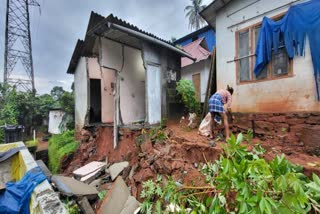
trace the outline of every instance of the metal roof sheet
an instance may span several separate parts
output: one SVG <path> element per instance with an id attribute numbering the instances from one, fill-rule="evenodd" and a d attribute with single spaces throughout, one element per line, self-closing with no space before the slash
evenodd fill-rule
<path id="1" fill-rule="evenodd" d="M 197 60 L 194 62 L 190 59 L 186 57 L 182 57 L 181 60 L 181 67 L 184 67 L 189 65 L 195 63 L 199 62 L 208 58 L 211 54 L 206 48 L 207 48 L 204 40 L 204 37 L 201 38 L 185 46 L 183 46 L 183 50 L 188 53 L 194 58 Z"/>

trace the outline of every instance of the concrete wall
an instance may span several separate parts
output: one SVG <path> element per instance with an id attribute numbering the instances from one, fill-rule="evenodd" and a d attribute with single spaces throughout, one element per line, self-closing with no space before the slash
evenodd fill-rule
<path id="1" fill-rule="evenodd" d="M 30 200 L 30 214 L 41 214 L 48 213 L 64 214 L 68 213 L 63 204 L 60 200 L 58 195 L 52 188 L 48 181 L 49 180 L 45 180 L 35 187 L 32 193 Z M 10 163 L 11 169 L 11 176 L 10 181 L 15 180 L 13 181 L 18 181 L 22 179 L 26 172 L 38 166 L 34 159 L 30 153 L 27 148 L 25 148 L 20 150 L 17 154 L 10 158 L 11 164 Z M 0 152 L 5 152 L 11 149 L 26 146 L 21 142 L 15 142 L 17 143 L 1 144 L 0 147 Z M 4 167 L 1 165 L 4 163 L 0 163 L 0 175 L 2 175 Z"/>
<path id="2" fill-rule="evenodd" d="M 181 79 L 191 80 L 192 82 L 192 75 L 200 73 L 200 81 L 201 85 L 200 90 L 201 98 L 201 102 L 203 102 L 205 101 L 205 97 L 208 80 L 209 76 L 210 66 L 210 59 L 208 59 L 183 67 L 181 70 Z"/>
<path id="3" fill-rule="evenodd" d="M 173 52 L 149 43 L 145 42 L 142 45 L 144 65 L 149 75 L 148 69 L 150 69 L 150 74 L 153 74 L 152 70 L 158 70 L 154 68 L 159 65 L 160 71 L 160 76 L 161 80 L 160 85 L 161 88 L 160 93 L 161 101 L 161 105 L 154 105 L 148 104 L 149 101 L 147 97 L 147 109 L 148 121 L 151 116 L 152 118 L 152 124 L 156 123 L 155 121 L 160 122 L 161 118 L 167 118 L 169 114 L 170 108 L 170 103 L 175 102 L 171 98 L 170 94 L 174 94 L 176 85 L 176 81 L 180 80 L 181 74 L 180 70 L 180 66 L 181 56 Z M 156 86 L 154 85 L 151 78 L 149 81 L 147 78 L 146 83 L 147 91 L 153 91 L 153 93 L 157 93 L 157 97 L 159 95 L 159 91 L 151 88 Z M 155 114 L 159 115 L 161 111 L 161 117 L 153 115 L 150 114 Z"/>
<path id="4" fill-rule="evenodd" d="M 115 71 L 110 69 L 102 68 L 100 66 L 97 58 L 88 58 L 88 64 L 89 78 L 92 79 L 100 79 L 101 81 L 101 122 L 104 123 L 112 123 L 113 121 L 114 103 L 113 99 L 113 95 L 112 84 L 115 83 Z"/>
<path id="5" fill-rule="evenodd" d="M 49 113 L 49 121 L 48 132 L 52 134 L 61 134 L 63 130 L 60 129 L 60 125 L 65 114 L 65 112 L 61 110 L 50 110 Z"/>
<path id="6" fill-rule="evenodd" d="M 85 121 L 88 107 L 88 84 L 87 77 L 88 79 L 86 58 L 85 57 L 81 57 L 78 63 L 74 76 L 74 80 L 75 100 L 75 127 L 77 131 L 80 131 L 83 127 L 85 125 Z"/>
<path id="7" fill-rule="evenodd" d="M 102 39 L 101 58 L 101 65 L 105 68 L 109 70 L 115 70 L 120 71 L 118 76 L 120 79 L 120 106 L 121 116 L 124 124 L 130 124 L 133 122 L 141 120 L 145 120 L 145 70 L 143 66 L 143 62 L 141 56 L 141 51 L 127 46 L 124 46 L 119 43 L 106 39 Z"/>
<path id="8" fill-rule="evenodd" d="M 226 88 L 227 84 L 233 86 L 235 90 L 233 97 L 233 106 L 234 111 L 245 112 L 275 112 L 298 111 L 320 111 L 320 105 L 316 97 L 316 89 L 309 47 L 306 48 L 305 56 L 302 57 L 296 56 L 293 61 L 293 76 L 291 77 L 274 80 L 268 80 L 261 82 L 242 84 L 237 84 L 236 73 L 236 62 L 228 63 L 226 62 L 234 59 L 236 55 L 235 32 L 262 21 L 263 16 L 251 20 L 242 24 L 238 23 L 244 20 L 249 19 L 258 15 L 264 13 L 291 2 L 291 0 L 284 0 L 272 1 L 272 5 L 269 0 L 262 0 L 242 9 L 241 8 L 253 2 L 252 0 L 234 0 L 218 12 L 216 20 L 217 73 L 217 89 Z M 272 17 L 280 14 L 288 10 L 288 7 L 283 9 L 278 10 L 267 13 L 267 17 Z M 228 17 L 226 16 L 238 10 L 241 10 Z M 238 24 L 235 27 L 227 28 L 234 24 Z"/>

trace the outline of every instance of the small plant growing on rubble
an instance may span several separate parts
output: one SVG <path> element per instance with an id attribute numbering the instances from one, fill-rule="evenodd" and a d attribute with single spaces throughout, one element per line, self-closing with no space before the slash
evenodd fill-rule
<path id="1" fill-rule="evenodd" d="M 240 134 L 236 138 L 233 134 L 223 147 L 223 153 L 215 163 L 206 163 L 202 169 L 202 173 L 206 176 L 208 186 L 187 186 L 177 183 L 170 179 L 166 185 L 163 184 L 162 195 L 155 195 L 155 183 L 152 181 L 142 187 L 150 192 L 151 197 L 145 197 L 148 204 L 148 208 L 152 210 L 156 206 L 154 202 L 158 203 L 162 209 L 168 211 L 168 207 L 170 208 L 168 213 L 253 213 L 261 214 L 266 213 L 311 213 L 320 212 L 320 180 L 318 176 L 314 174 L 311 180 L 302 173 L 302 168 L 291 163 L 283 156 L 277 156 L 272 160 L 268 162 L 262 157 L 265 151 L 259 144 L 255 145 L 252 151 L 248 151 L 246 147 L 240 143 L 244 140 L 244 135 Z"/>
<path id="2" fill-rule="evenodd" d="M 181 79 L 177 84 L 177 86 L 176 88 L 179 94 L 181 95 L 182 101 L 185 106 L 190 113 L 194 113 L 198 114 L 200 111 L 200 104 L 197 99 L 196 96 L 195 92 L 195 88 L 191 80 L 185 80 Z"/>
<path id="3" fill-rule="evenodd" d="M 104 198 L 105 198 L 107 194 L 107 190 L 104 190 L 98 193 L 99 200 L 104 200 Z"/>
<path id="4" fill-rule="evenodd" d="M 168 139 L 168 138 L 167 134 L 163 131 L 164 127 L 164 123 L 163 120 L 161 120 L 160 125 L 151 129 L 149 133 L 149 138 L 150 136 L 151 141 L 158 143 L 161 143 Z"/>
<path id="5" fill-rule="evenodd" d="M 140 205 L 141 211 L 142 213 L 151 214 L 155 212 L 156 213 L 161 213 L 161 204 L 160 200 L 156 201 L 155 208 L 153 207 L 153 203 L 156 199 L 161 197 L 163 193 L 161 188 L 159 184 L 162 180 L 161 176 L 158 175 L 157 179 L 155 182 L 151 180 L 144 182 L 142 184 L 143 189 L 140 195 L 140 197 L 144 199 L 144 202 Z"/>

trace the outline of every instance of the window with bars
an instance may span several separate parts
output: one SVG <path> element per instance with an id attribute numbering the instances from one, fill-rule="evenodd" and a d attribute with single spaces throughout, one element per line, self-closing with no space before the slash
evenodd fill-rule
<path id="1" fill-rule="evenodd" d="M 252 82 L 262 80 L 269 80 L 292 75 L 292 60 L 289 59 L 285 49 L 284 42 L 283 38 L 280 38 L 278 53 L 272 52 L 272 58 L 268 65 L 262 70 L 258 76 L 255 76 L 254 72 L 255 60 L 255 51 L 260 33 L 261 25 L 256 25 L 236 32 L 236 50 L 237 54 L 236 58 L 237 68 L 237 79 L 238 83 Z"/>

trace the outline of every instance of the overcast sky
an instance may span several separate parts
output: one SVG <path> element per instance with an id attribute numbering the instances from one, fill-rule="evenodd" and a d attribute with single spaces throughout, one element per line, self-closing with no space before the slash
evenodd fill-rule
<path id="1" fill-rule="evenodd" d="M 39 94 L 50 92 L 53 86 L 62 86 L 66 90 L 70 90 L 71 83 L 73 82 L 73 75 L 65 74 L 73 51 L 78 38 L 82 39 L 84 38 L 91 10 L 105 16 L 111 13 L 131 23 L 148 32 L 155 34 L 161 38 L 169 40 L 173 37 L 179 38 L 191 32 L 188 28 L 188 21 L 185 17 L 184 9 L 186 5 L 190 4 L 190 0 L 38 0 L 41 5 L 41 15 L 38 8 L 32 9 L 30 13 L 31 19 L 31 26 L 33 54 L 35 78 L 36 89 Z M 2 81 L 3 77 L 5 24 L 5 20 L 6 0 L 0 0 L 0 80 Z M 208 5 L 212 0 L 204 0 L 204 3 Z"/>

